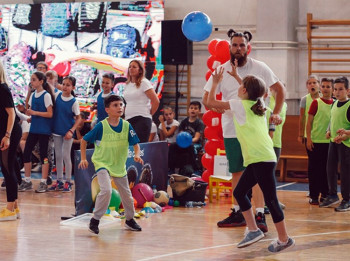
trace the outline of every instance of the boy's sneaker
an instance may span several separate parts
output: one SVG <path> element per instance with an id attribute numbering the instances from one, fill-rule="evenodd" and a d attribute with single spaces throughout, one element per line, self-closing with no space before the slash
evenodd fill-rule
<path id="1" fill-rule="evenodd" d="M 348 211 L 350 210 L 350 202 L 348 201 L 342 200 L 342 201 L 339 206 L 335 208 L 335 211 L 339 212 L 343 212 Z"/>
<path id="2" fill-rule="evenodd" d="M 100 221 L 93 218 L 91 218 L 89 226 L 89 231 L 95 234 L 99 234 L 99 230 L 98 226 Z"/>
<path id="3" fill-rule="evenodd" d="M 267 233 L 268 232 L 268 228 L 266 222 L 265 216 L 264 214 L 259 212 L 259 213 L 255 215 L 255 218 L 257 226 L 263 233 Z"/>
<path id="4" fill-rule="evenodd" d="M 142 229 L 136 222 L 134 219 L 129 219 L 131 220 L 126 220 L 125 225 L 126 228 L 131 230 L 134 231 L 141 231 Z"/>
<path id="5" fill-rule="evenodd" d="M 7 221 L 16 220 L 17 218 L 16 213 L 11 211 L 6 208 L 5 208 L 0 211 L 0 221 Z"/>
<path id="6" fill-rule="evenodd" d="M 37 193 L 43 193 L 47 192 L 48 186 L 46 183 L 42 182 L 41 181 L 38 187 L 35 191 Z"/>
<path id="7" fill-rule="evenodd" d="M 18 187 L 18 191 L 21 192 L 28 191 L 33 189 L 33 186 L 31 181 L 27 182 L 24 180 L 22 180 L 22 182 L 20 186 Z"/>
<path id="8" fill-rule="evenodd" d="M 286 208 L 285 204 L 284 204 L 280 202 L 279 203 L 279 204 L 282 210 L 284 210 Z"/>
<path id="9" fill-rule="evenodd" d="M 58 180 L 49 188 L 48 187 L 48 191 L 52 192 L 53 191 L 62 191 L 64 187 L 64 183 L 62 181 Z"/>
<path id="10" fill-rule="evenodd" d="M 318 199 L 314 199 L 310 198 L 309 200 L 309 204 L 312 205 L 319 205 L 319 203 Z"/>
<path id="11" fill-rule="evenodd" d="M 239 248 L 240 248 L 248 246 L 258 241 L 264 237 L 265 236 L 263 232 L 259 229 L 256 231 L 250 231 L 246 230 L 244 239 L 236 246 Z"/>
<path id="12" fill-rule="evenodd" d="M 287 243 L 281 243 L 277 240 L 279 239 L 274 240 L 269 246 L 268 249 L 269 251 L 275 253 L 275 252 L 279 252 L 289 247 L 291 247 L 295 245 L 295 240 L 289 237 Z"/>
<path id="13" fill-rule="evenodd" d="M 220 227 L 233 227 L 246 226 L 246 222 L 240 210 L 236 212 L 235 209 L 232 209 L 232 211 L 228 217 L 221 221 L 217 222 L 217 226 Z"/>
<path id="14" fill-rule="evenodd" d="M 319 203 L 319 207 L 330 207 L 340 202 L 340 200 L 338 196 L 327 196 L 327 198 L 323 200 L 323 201 L 320 205 Z"/>
<path id="15" fill-rule="evenodd" d="M 63 191 L 61 192 L 71 192 L 72 190 L 72 186 L 73 184 L 67 181 L 64 183 Z"/>
<path id="16" fill-rule="evenodd" d="M 6 190 L 6 186 L 5 179 L 3 179 L 3 181 L 1 185 L 1 190 Z"/>

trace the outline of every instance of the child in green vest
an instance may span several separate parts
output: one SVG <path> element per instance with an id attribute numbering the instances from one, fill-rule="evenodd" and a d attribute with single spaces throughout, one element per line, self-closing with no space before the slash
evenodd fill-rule
<path id="1" fill-rule="evenodd" d="M 86 159 L 86 150 L 87 142 L 94 143 L 95 148 L 92 159 L 98 179 L 100 190 L 96 198 L 95 207 L 89 226 L 89 231 L 98 235 L 99 231 L 98 225 L 100 220 L 108 208 L 110 202 L 112 189 L 110 178 L 111 176 L 118 189 L 125 212 L 126 221 L 124 226 L 128 229 L 135 231 L 141 231 L 141 227 L 137 224 L 133 218 L 135 213 L 133 198 L 129 186 L 126 169 L 126 162 L 128 154 L 128 146 L 133 146 L 135 155 L 133 160 L 143 165 L 143 161 L 140 157 L 140 153 L 139 140 L 132 126 L 126 121 L 121 118 L 124 113 L 125 107 L 124 98 L 113 94 L 105 98 L 104 103 L 108 117 L 99 123 L 89 132 L 85 135 L 81 141 L 81 161 L 78 168 L 86 169 L 88 166 L 88 162 Z"/>
<path id="2" fill-rule="evenodd" d="M 319 199 L 321 203 L 326 198 L 328 191 L 327 170 L 327 162 L 329 143 L 329 139 L 327 139 L 325 134 L 328 128 L 331 112 L 331 107 L 333 103 L 332 95 L 333 89 L 333 79 L 323 78 L 322 77 L 320 90 L 322 94 L 322 98 L 318 98 L 312 101 L 308 113 L 308 120 L 306 125 L 307 141 L 306 147 L 307 146 L 309 158 L 308 164 L 309 192 L 310 197 L 309 202 L 312 205 L 319 205 Z"/>
<path id="3" fill-rule="evenodd" d="M 234 116 L 233 119 L 236 129 L 237 137 L 241 146 L 244 162 L 245 169 L 233 193 L 239 205 L 247 224 L 247 229 L 244 239 L 236 246 L 240 248 L 247 246 L 256 242 L 263 238 L 264 234 L 257 226 L 250 201 L 246 194 L 255 185 L 258 183 L 264 195 L 265 202 L 270 210 L 274 223 L 278 233 L 278 238 L 271 243 L 267 249 L 271 252 L 278 252 L 294 245 L 295 241 L 288 236 L 284 220 L 284 215 L 277 198 L 276 185 L 273 171 L 276 164 L 276 156 L 273 148 L 273 144 L 268 132 L 265 115 L 265 110 L 262 97 L 266 92 L 265 83 L 261 79 L 251 75 L 246 76 L 242 81 L 236 70 L 236 66 L 232 65 L 232 72 L 229 72 L 241 85 L 238 90 L 238 96 L 242 100 L 217 101 L 215 95 L 216 89 L 223 77 L 224 72 L 223 68 L 213 73 L 213 85 L 208 97 L 208 105 L 215 108 L 233 111 Z"/>
<path id="4" fill-rule="evenodd" d="M 330 140 L 327 165 L 328 191 L 328 197 L 318 206 L 323 207 L 331 207 L 340 201 L 337 193 L 338 167 L 338 163 L 340 163 L 340 181 L 342 200 L 339 206 L 335 208 L 335 211 L 344 212 L 350 210 L 350 157 L 350 140 L 347 134 L 350 127 L 350 102 L 348 97 L 349 89 L 349 80 L 345 77 L 340 77 L 335 79 L 334 84 L 334 95 L 337 100 L 333 104 L 331 109 L 330 124 L 329 131 L 327 132 L 327 136 Z"/>

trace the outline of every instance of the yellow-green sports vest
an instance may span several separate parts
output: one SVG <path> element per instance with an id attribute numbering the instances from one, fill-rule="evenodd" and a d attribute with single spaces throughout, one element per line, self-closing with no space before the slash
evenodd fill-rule
<path id="1" fill-rule="evenodd" d="M 331 111 L 331 124 L 330 128 L 331 132 L 331 141 L 334 142 L 334 139 L 337 135 L 336 131 L 342 128 L 349 130 L 350 128 L 350 123 L 347 118 L 347 112 L 350 105 L 350 101 L 349 101 L 341 107 L 337 107 L 338 101 L 336 101 L 333 105 Z M 348 147 L 350 147 L 350 139 L 348 139 L 342 142 L 342 143 Z"/>
<path id="2" fill-rule="evenodd" d="M 304 134 L 305 139 L 307 137 L 306 132 L 306 126 L 308 119 L 308 114 L 309 116 L 308 112 L 310 108 L 311 104 L 313 100 L 310 94 L 307 94 L 306 97 L 306 102 L 304 115 L 305 119 Z"/>
<path id="3" fill-rule="evenodd" d="M 254 113 L 251 108 L 257 101 L 245 100 L 241 100 L 246 113 L 246 121 L 242 126 L 236 121 L 235 117 L 233 118 L 236 129 L 237 137 L 240 143 L 242 151 L 244 161 L 243 165 L 246 167 L 252 163 L 265 162 L 276 162 L 276 157 L 275 153 L 273 149 L 273 144 L 271 139 L 268 133 L 265 116 L 259 116 Z"/>
<path id="4" fill-rule="evenodd" d="M 129 128 L 129 124 L 127 121 L 120 119 L 122 122 L 122 130 L 119 134 L 113 130 L 109 124 L 107 118 L 101 121 L 103 128 L 103 133 L 101 141 L 98 145 L 95 142 L 95 149 L 92 157 L 92 161 L 95 167 L 95 171 L 98 171 L 100 169 L 107 169 L 111 177 L 122 177 L 127 174 L 126 169 L 126 162 L 128 154 L 129 141 L 128 140 Z"/>
<path id="5" fill-rule="evenodd" d="M 281 117 L 282 121 L 282 123 L 278 125 L 275 126 L 275 129 L 272 141 L 273 141 L 273 147 L 280 148 L 282 148 L 282 132 L 283 126 L 285 122 L 286 118 L 287 105 L 284 101 L 280 114 L 278 115 Z M 267 119 L 269 119 L 272 111 L 274 110 L 275 106 L 275 98 L 272 96 L 271 95 L 268 107 L 271 109 L 266 111 L 266 115 Z M 267 126 L 269 126 L 269 121 L 267 121 Z"/>
<path id="6" fill-rule="evenodd" d="M 331 114 L 331 110 L 332 104 L 328 104 L 324 102 L 321 98 L 316 99 L 316 100 L 318 104 L 317 111 L 314 117 L 312 127 L 311 134 L 311 138 L 312 142 L 317 143 L 328 143 L 331 141 L 330 140 L 326 138 L 326 133 L 329 125 Z"/>

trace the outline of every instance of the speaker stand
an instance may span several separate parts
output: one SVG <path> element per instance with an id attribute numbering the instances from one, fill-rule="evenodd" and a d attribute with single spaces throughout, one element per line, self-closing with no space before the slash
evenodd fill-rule
<path id="1" fill-rule="evenodd" d="M 180 65 L 176 64 L 176 71 L 175 88 L 175 119 L 178 120 L 178 113 L 179 101 L 180 95 L 179 88 L 178 77 L 179 79 L 178 66 Z"/>

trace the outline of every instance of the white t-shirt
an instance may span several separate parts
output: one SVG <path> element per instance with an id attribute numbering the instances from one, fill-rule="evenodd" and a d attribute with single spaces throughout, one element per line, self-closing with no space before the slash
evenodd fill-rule
<path id="1" fill-rule="evenodd" d="M 53 104 L 51 98 L 51 96 L 47 91 L 44 97 L 44 101 L 46 109 L 47 108 L 51 105 L 52 106 Z M 44 90 L 40 92 L 35 91 L 30 97 L 28 104 L 31 108 L 32 104 L 32 98 L 34 94 L 35 96 L 35 98 L 39 98 L 43 93 L 44 95 L 45 90 Z"/>
<path id="2" fill-rule="evenodd" d="M 152 141 L 152 142 L 159 141 L 159 138 L 156 124 L 153 122 L 152 121 L 151 132 L 151 133 L 155 133 L 155 135 Z"/>
<path id="3" fill-rule="evenodd" d="M 265 81 L 266 87 L 269 87 L 278 82 L 278 78 L 276 76 L 268 66 L 264 63 L 248 57 L 247 63 L 242 67 L 238 67 L 237 71 L 241 78 L 243 78 L 248 75 L 251 75 L 259 77 Z M 239 99 L 238 95 L 238 91 L 239 85 L 236 79 L 226 72 L 233 70 L 229 61 L 218 68 L 224 67 L 224 72 L 223 79 L 218 86 L 217 93 L 222 92 L 222 101 L 228 101 L 231 99 Z M 227 110 L 222 116 L 222 122 L 223 134 L 224 138 L 236 138 L 236 133 L 233 120 L 233 111 Z M 204 87 L 204 91 L 210 92 L 212 85 L 212 76 L 211 76 Z"/>
<path id="4" fill-rule="evenodd" d="M 174 126 L 178 127 L 179 126 L 179 122 L 178 121 L 174 119 L 172 123 L 168 124 L 167 121 L 164 121 L 165 125 L 167 130 L 169 130 Z M 167 141 L 169 143 L 175 143 L 176 141 L 176 136 L 178 132 L 178 128 L 177 128 L 173 135 L 170 137 L 168 137 L 164 140 Z M 159 127 L 160 130 L 162 130 L 162 124 L 160 124 Z"/>
<path id="5" fill-rule="evenodd" d="M 230 99 L 229 101 L 230 107 L 230 111 L 232 111 L 233 115 L 238 123 L 241 125 L 245 124 L 246 122 L 246 112 L 242 103 L 242 100 L 240 99 Z M 262 106 L 266 107 L 264 102 Z M 266 120 L 266 116 L 264 116 L 265 118 Z"/>
<path id="6" fill-rule="evenodd" d="M 127 120 L 136 116 L 140 116 L 148 118 L 152 118 L 152 116 L 150 112 L 151 108 L 151 104 L 150 100 L 145 93 L 145 92 L 153 87 L 150 82 L 146 79 L 144 79 L 146 78 L 142 79 L 140 87 L 137 88 L 135 84 L 130 82 L 131 83 L 126 84 L 125 89 L 123 94 L 127 104 L 126 106 L 125 113 L 125 119 Z"/>

